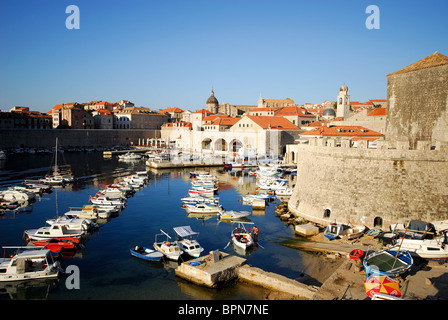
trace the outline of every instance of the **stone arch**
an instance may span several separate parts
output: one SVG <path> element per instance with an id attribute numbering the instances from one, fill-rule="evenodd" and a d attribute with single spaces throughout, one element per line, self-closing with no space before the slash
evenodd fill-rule
<path id="1" fill-rule="evenodd" d="M 324 210 L 323 218 L 324 217 L 325 218 L 329 218 L 331 214 L 331 210 L 327 208 L 327 209 Z"/>
<path id="2" fill-rule="evenodd" d="M 225 139 L 220 138 L 215 141 L 215 147 L 214 149 L 218 151 L 227 151 L 227 144 Z"/>
<path id="3" fill-rule="evenodd" d="M 205 138 L 202 142 L 202 149 L 205 150 L 210 150 L 212 146 L 212 140 L 209 138 Z"/>
<path id="4" fill-rule="evenodd" d="M 232 152 L 237 152 L 238 150 L 239 149 L 243 147 L 243 143 L 239 140 L 235 138 L 229 144 L 229 150 Z"/>

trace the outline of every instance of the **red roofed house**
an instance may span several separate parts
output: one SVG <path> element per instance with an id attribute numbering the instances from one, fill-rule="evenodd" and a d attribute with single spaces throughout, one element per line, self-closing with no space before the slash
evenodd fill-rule
<path id="1" fill-rule="evenodd" d="M 184 111 L 184 110 L 181 109 L 176 107 L 171 107 L 173 108 L 166 108 L 160 111 L 162 113 L 164 113 L 169 114 L 170 118 L 169 121 L 172 122 L 177 122 L 181 120 L 182 119 L 182 115 Z"/>
<path id="2" fill-rule="evenodd" d="M 345 126 L 331 125 L 331 123 L 327 123 L 326 125 L 323 125 L 312 130 L 307 131 L 300 134 L 300 141 L 305 142 L 303 141 L 315 138 L 336 138 L 336 144 L 341 144 L 341 140 L 347 140 L 356 141 L 364 139 L 370 142 L 376 141 L 377 139 L 384 140 L 384 135 L 380 133 L 366 128 L 361 126 Z"/>
<path id="3" fill-rule="evenodd" d="M 114 117 L 113 113 L 109 110 L 103 109 L 98 109 L 91 112 L 93 117 L 94 124 L 94 128 L 97 129 L 113 129 L 113 123 Z"/>

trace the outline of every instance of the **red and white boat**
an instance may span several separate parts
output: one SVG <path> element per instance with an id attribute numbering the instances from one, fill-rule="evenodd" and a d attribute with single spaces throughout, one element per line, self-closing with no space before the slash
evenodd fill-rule
<path id="1" fill-rule="evenodd" d="M 201 187 L 197 187 L 189 190 L 189 192 L 190 196 L 195 195 L 213 196 L 215 191 L 212 189 Z"/>

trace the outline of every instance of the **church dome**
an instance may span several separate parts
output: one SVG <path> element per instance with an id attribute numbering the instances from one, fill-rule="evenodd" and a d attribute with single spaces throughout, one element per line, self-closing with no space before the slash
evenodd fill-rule
<path id="1" fill-rule="evenodd" d="M 213 89 L 211 92 L 211 96 L 208 99 L 206 103 L 207 105 L 210 104 L 219 105 L 219 102 L 218 101 L 214 95 Z"/>
<path id="2" fill-rule="evenodd" d="M 334 109 L 332 108 L 328 108 L 324 110 L 322 114 L 322 117 L 326 119 L 334 119 L 336 117 L 336 113 Z"/>
<path id="3" fill-rule="evenodd" d="M 340 87 L 340 91 L 348 91 L 348 88 L 345 84 Z"/>

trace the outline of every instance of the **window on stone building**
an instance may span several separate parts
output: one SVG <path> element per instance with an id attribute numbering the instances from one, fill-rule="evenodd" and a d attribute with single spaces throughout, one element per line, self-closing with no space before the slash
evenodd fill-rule
<path id="1" fill-rule="evenodd" d="M 329 218 L 331 213 L 331 210 L 329 209 L 325 209 L 324 214 L 324 218 Z"/>

